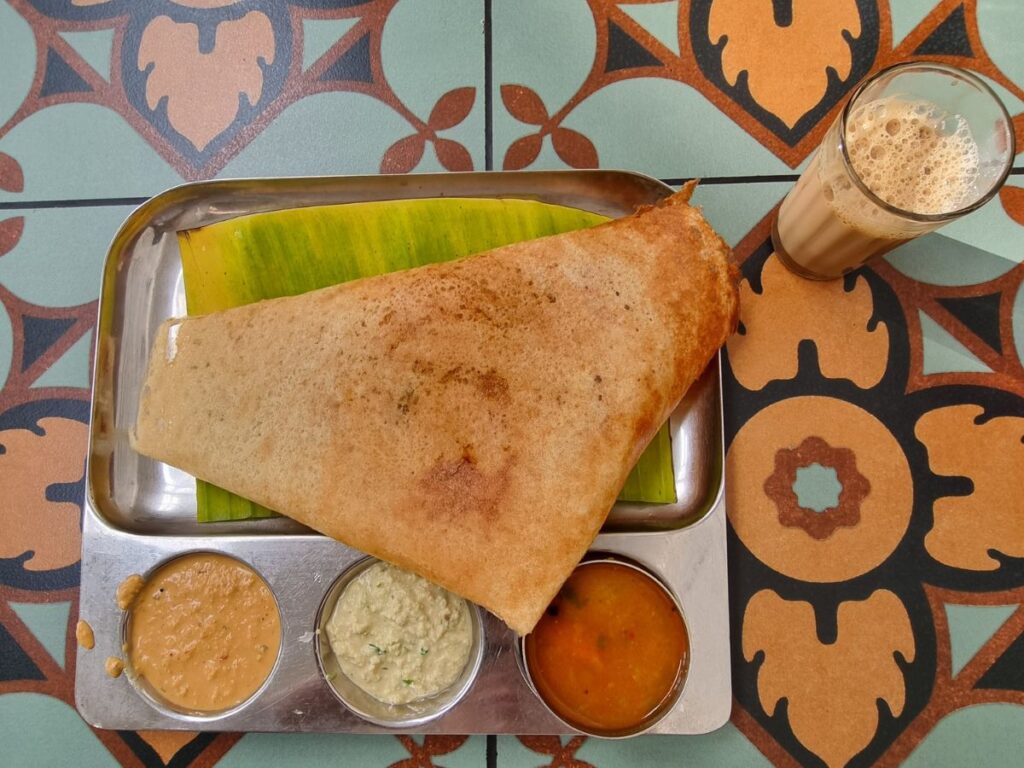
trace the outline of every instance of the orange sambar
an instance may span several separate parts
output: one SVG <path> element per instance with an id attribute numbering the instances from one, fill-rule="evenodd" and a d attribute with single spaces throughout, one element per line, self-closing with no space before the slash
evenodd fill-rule
<path id="1" fill-rule="evenodd" d="M 581 564 L 574 571 L 525 642 L 526 665 L 535 688 L 554 713 L 579 730 L 600 735 L 621 735 L 647 727 L 649 719 L 677 695 L 688 665 L 689 647 L 687 630 L 676 603 L 659 582 L 638 568 L 618 562 L 594 561 Z"/>

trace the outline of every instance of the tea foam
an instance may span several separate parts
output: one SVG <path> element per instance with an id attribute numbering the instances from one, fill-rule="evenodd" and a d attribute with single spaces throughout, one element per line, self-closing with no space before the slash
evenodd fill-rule
<path id="1" fill-rule="evenodd" d="M 979 151 L 969 126 L 962 116 L 948 113 L 928 101 L 904 99 L 897 96 L 880 99 L 858 106 L 847 119 L 846 144 L 850 162 L 859 177 L 873 193 L 887 203 L 902 210 L 919 214 L 946 214 L 972 203 L 979 172 Z"/>

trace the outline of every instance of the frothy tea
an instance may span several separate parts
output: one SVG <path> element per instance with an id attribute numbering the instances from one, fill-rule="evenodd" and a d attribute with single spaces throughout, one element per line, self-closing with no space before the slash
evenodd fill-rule
<path id="1" fill-rule="evenodd" d="M 979 156 L 978 147 L 963 116 L 947 113 L 927 101 L 906 101 L 893 96 L 858 106 L 848 117 L 846 141 L 851 164 L 865 185 L 876 195 L 890 205 L 908 212 L 933 215 L 952 212 L 972 202 L 978 175 Z"/>
<path id="2" fill-rule="evenodd" d="M 852 179 L 837 142 L 826 139 L 809 166 L 781 206 L 774 236 L 779 257 L 798 273 L 823 278 L 839 277 L 872 257 L 937 227 L 938 223 L 915 221 L 913 215 L 940 215 L 954 212 L 978 200 L 979 149 L 966 120 L 927 101 L 889 96 L 857 105 L 847 119 L 845 140 L 850 166 L 873 195 L 890 206 L 911 215 L 910 219 L 876 204 Z"/>

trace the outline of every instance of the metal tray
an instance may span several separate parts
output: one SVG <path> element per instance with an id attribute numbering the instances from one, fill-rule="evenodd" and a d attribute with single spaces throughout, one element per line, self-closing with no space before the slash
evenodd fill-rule
<path id="1" fill-rule="evenodd" d="M 78 649 L 75 704 L 86 721 L 98 727 L 124 729 L 157 728 L 203 730 L 397 732 L 359 719 L 339 704 L 320 675 L 312 639 L 317 608 L 334 579 L 362 554 L 285 518 L 234 523 L 197 524 L 194 479 L 182 471 L 136 454 L 127 443 L 151 346 L 158 325 L 168 317 L 186 315 L 177 231 L 245 214 L 310 205 L 428 197 L 514 197 L 567 205 L 617 217 L 669 195 L 672 188 L 640 174 L 611 171 L 575 171 L 231 180 L 188 184 L 163 192 L 132 213 L 115 236 L 105 264 L 100 302 L 83 539 L 80 615 L 95 629 L 95 649 Z M 163 710 L 138 695 L 126 678 L 110 679 L 103 670 L 106 656 L 121 656 L 121 612 L 115 604 L 115 588 L 127 575 L 147 572 L 169 557 L 199 548 L 232 554 L 256 568 L 274 591 L 281 609 L 282 651 L 268 682 L 250 702 L 219 717 L 194 718 Z M 726 723 L 731 709 L 721 394 L 717 361 L 711 365 L 670 418 L 670 431 L 678 501 L 671 505 L 616 504 L 592 549 L 628 556 L 651 569 L 671 586 L 681 603 L 690 634 L 692 659 L 684 690 L 676 706 L 650 733 L 705 733 Z M 441 718 L 416 728 L 416 732 L 541 734 L 571 731 L 550 715 L 523 678 L 516 657 L 516 637 L 498 618 L 485 614 L 486 654 L 477 680 L 462 702 Z"/>

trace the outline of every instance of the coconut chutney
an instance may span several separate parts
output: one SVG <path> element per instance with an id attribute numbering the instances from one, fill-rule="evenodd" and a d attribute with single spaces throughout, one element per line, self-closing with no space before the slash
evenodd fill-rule
<path id="1" fill-rule="evenodd" d="M 456 682 L 468 662 L 472 644 L 472 627 L 467 601 L 416 575 L 382 562 L 370 567 L 351 581 L 341 594 L 326 625 L 328 640 L 344 674 L 369 695 L 386 704 L 403 704 L 442 692 Z"/>

